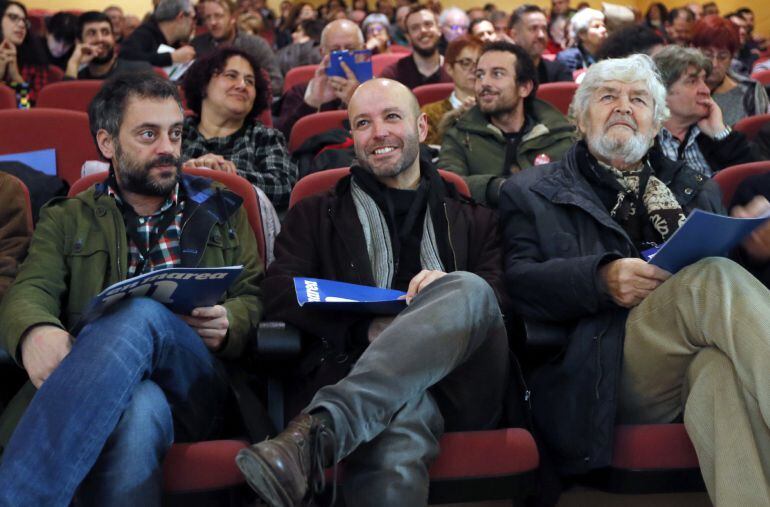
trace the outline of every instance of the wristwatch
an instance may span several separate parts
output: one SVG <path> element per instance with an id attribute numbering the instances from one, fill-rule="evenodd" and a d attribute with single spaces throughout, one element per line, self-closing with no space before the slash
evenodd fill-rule
<path id="1" fill-rule="evenodd" d="M 713 139 L 717 141 L 721 141 L 728 137 L 732 130 L 730 126 L 726 126 L 725 129 L 719 132 L 713 136 Z"/>

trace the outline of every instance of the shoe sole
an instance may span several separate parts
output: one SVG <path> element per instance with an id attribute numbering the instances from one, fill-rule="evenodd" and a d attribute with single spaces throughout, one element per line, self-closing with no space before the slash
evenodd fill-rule
<path id="1" fill-rule="evenodd" d="M 260 456 L 248 449 L 242 449 L 236 456 L 236 464 L 244 476 L 250 487 L 259 495 L 261 499 L 271 507 L 295 507 L 284 489 L 274 474 L 271 468 L 264 462 Z"/>

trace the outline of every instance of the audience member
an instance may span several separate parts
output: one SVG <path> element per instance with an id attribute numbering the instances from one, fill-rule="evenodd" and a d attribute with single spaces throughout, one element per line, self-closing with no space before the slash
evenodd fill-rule
<path id="1" fill-rule="evenodd" d="M 498 40 L 511 41 L 508 35 L 509 17 L 508 12 L 497 10 L 493 10 L 489 16 L 489 18 L 493 25 L 494 25 Z"/>
<path id="2" fill-rule="evenodd" d="M 755 24 L 755 16 L 753 11 L 747 7 L 740 7 L 736 12 L 746 20 L 748 36 L 748 45 L 751 50 L 767 51 L 767 38 L 760 36 L 754 32 Z"/>
<path id="3" fill-rule="evenodd" d="M 0 231 L 0 300 L 1 302 L 18 271 L 19 265 L 26 255 L 27 249 L 32 231 L 28 221 L 30 220 L 28 207 L 25 197 L 25 190 L 19 180 L 3 172 L 0 172 Z"/>
<path id="4" fill-rule="evenodd" d="M 129 37 L 141 24 L 141 20 L 137 16 L 131 15 L 125 15 L 124 26 L 122 35 L 121 42 Z"/>
<path id="5" fill-rule="evenodd" d="M 235 15 L 236 21 L 235 25 L 238 32 L 254 36 L 262 36 L 261 34 L 265 33 L 265 27 L 264 20 L 258 11 L 249 11 Z M 267 33 L 271 33 L 269 29 Z"/>
<path id="6" fill-rule="evenodd" d="M 696 49 L 672 45 L 663 49 L 654 56 L 654 60 L 667 91 L 666 103 L 670 112 L 669 118 L 663 122 L 656 140 L 656 145 L 669 160 L 684 161 L 690 169 L 709 177 L 718 171 L 732 165 L 755 161 L 745 135 L 732 130 L 725 124 L 720 106 L 712 99 L 706 80 L 712 69 L 711 62 Z"/>
<path id="7" fill-rule="evenodd" d="M 438 439 L 444 431 L 496 428 L 509 372 L 507 339 L 497 295 L 503 292 L 496 220 L 491 211 L 459 197 L 452 185 L 445 182 L 429 162 L 418 158 L 419 144 L 427 134 L 427 123 L 409 89 L 393 80 L 377 79 L 362 84 L 351 99 L 349 111 L 358 163 L 333 191 L 306 198 L 290 210 L 276 245 L 276 257 L 263 284 L 269 316 L 295 324 L 306 335 L 308 347 L 299 367 L 291 373 L 290 414 L 301 412 L 279 436 L 240 451 L 236 461 L 249 483 L 269 505 L 298 505 L 318 491 L 315 486 L 325 468 L 345 458 L 344 496 L 346 505 L 389 506 L 426 505 L 428 498 L 428 468 L 439 452 Z M 394 317 L 298 307 L 293 280 L 295 276 L 316 277 L 407 291 L 407 308 Z"/>
<path id="8" fill-rule="evenodd" d="M 47 54 L 48 63 L 56 66 L 64 70 L 70 57 L 74 50 L 75 42 L 77 35 L 77 30 L 78 18 L 74 14 L 67 12 L 59 12 L 46 19 L 45 47 Z"/>
<path id="9" fill-rule="evenodd" d="M 535 165 L 545 164 L 559 159 L 572 144 L 574 130 L 561 113 L 552 106 L 536 98 L 537 76 L 533 62 L 525 50 L 519 46 L 506 42 L 497 42 L 485 45 L 477 64 L 475 85 L 476 105 L 444 133 L 439 162 L 441 168 L 458 173 L 467 180 L 473 199 L 493 207 L 497 206 L 501 185 L 511 174 Z"/>
<path id="10" fill-rule="evenodd" d="M 443 82 L 451 82 L 451 78 L 444 70 L 442 64 L 443 58 L 439 52 L 438 46 L 441 36 L 434 13 L 426 8 L 416 5 L 411 10 L 405 21 L 407 28 L 407 36 L 412 47 L 412 54 L 397 61 L 384 69 L 380 77 L 396 80 L 411 89 L 421 85 Z"/>
<path id="11" fill-rule="evenodd" d="M 451 119 L 444 120 L 450 111 L 457 111 L 460 115 L 475 105 L 475 80 L 476 64 L 479 58 L 483 44 L 479 39 L 467 35 L 458 38 L 451 42 L 447 49 L 444 65 L 446 72 L 451 76 L 455 86 L 449 97 L 440 101 L 424 105 L 421 110 L 426 116 L 428 124 L 428 133 L 425 143 L 433 145 L 441 145 L 444 131 Z"/>
<path id="12" fill-rule="evenodd" d="M 476 37 L 484 42 L 495 42 L 499 39 L 494 26 L 490 21 L 484 18 L 471 20 L 469 31 L 470 35 Z"/>
<path id="13" fill-rule="evenodd" d="M 318 15 L 312 4 L 305 2 L 301 2 L 293 5 L 283 23 L 277 28 L 276 44 L 279 49 L 291 43 L 292 41 L 292 34 L 301 22 L 308 19 L 317 19 Z"/>
<path id="14" fill-rule="evenodd" d="M 623 58 L 633 54 L 642 53 L 652 56 L 659 51 L 665 46 L 665 41 L 658 31 L 647 26 L 643 25 L 631 25 L 612 32 L 600 46 L 595 55 L 597 60 L 602 60 L 610 58 Z"/>
<path id="15" fill-rule="evenodd" d="M 535 65 L 539 84 L 562 81 L 573 81 L 572 72 L 561 63 L 557 61 L 553 61 L 542 58 L 548 44 L 547 21 L 544 11 L 539 7 L 529 4 L 524 4 L 513 11 L 510 20 L 510 35 L 514 43 L 525 49 Z"/>
<path id="16" fill-rule="evenodd" d="M 384 14 L 389 20 L 393 20 L 395 13 L 395 8 L 393 4 L 392 0 L 376 0 L 375 7 L 375 11 Z"/>
<path id="17" fill-rule="evenodd" d="M 0 505 L 69 505 L 75 495 L 83 505 L 160 504 L 162 495 L 162 460 L 173 441 L 199 441 L 219 436 L 229 388 L 220 359 L 240 357 L 261 314 L 258 283 L 262 270 L 256 243 L 239 197 L 206 179 L 180 175 L 183 113 L 176 85 L 150 72 L 118 75 L 103 86 L 89 108 L 90 128 L 100 151 L 112 164 L 107 180 L 73 198 L 53 201 L 44 209 L 24 264 L 0 306 L 1 336 L 4 349 L 27 371 L 32 383 L 17 396 L 32 398 L 5 448 L 0 467 Z M 244 271 L 217 305 L 195 308 L 190 315 L 178 315 L 149 297 L 128 297 L 71 335 L 91 299 L 110 284 L 165 267 L 210 267 L 244 265 Z"/>
<path id="18" fill-rule="evenodd" d="M 396 19 L 394 24 L 391 24 L 391 38 L 394 44 L 402 46 L 408 46 L 409 42 L 406 35 L 407 31 L 405 21 L 410 11 L 411 7 L 410 5 L 402 5 L 396 11 Z"/>
<path id="19" fill-rule="evenodd" d="M 0 81 L 15 90 L 19 107 L 28 108 L 35 103 L 39 90 L 52 80 L 52 75 L 48 67 L 46 54 L 40 40 L 29 33 L 30 25 L 25 6 L 14 0 L 0 0 Z"/>
<path id="20" fill-rule="evenodd" d="M 371 13 L 363 21 L 361 25 L 365 40 L 365 48 L 370 50 L 374 54 L 382 54 L 389 53 L 391 44 L 389 31 L 390 23 L 385 15 L 378 13 Z"/>
<path id="21" fill-rule="evenodd" d="M 650 28 L 663 32 L 664 28 L 664 24 L 667 18 L 668 10 L 664 4 L 659 2 L 651 3 L 645 14 L 645 25 Z"/>
<path id="22" fill-rule="evenodd" d="M 608 35 L 604 22 L 604 14 L 596 9 L 585 8 L 573 15 L 569 24 L 569 36 L 572 46 L 562 51 L 557 55 L 556 60 L 573 73 L 578 70 L 586 69 L 596 61 L 594 55 Z"/>
<path id="23" fill-rule="evenodd" d="M 747 77 L 739 75 L 730 69 L 732 59 L 739 49 L 739 37 L 736 27 L 728 20 L 715 16 L 706 16 L 695 24 L 693 31 L 692 45 L 700 50 L 712 63 L 713 69 L 706 77 L 706 82 L 711 90 L 712 97 L 724 113 L 724 122 L 731 126 L 744 117 L 768 113 L 768 95 L 761 84 Z"/>
<path id="24" fill-rule="evenodd" d="M 718 15 L 720 14 L 718 5 L 714 1 L 708 2 L 703 4 L 703 17 L 711 15 Z"/>
<path id="25" fill-rule="evenodd" d="M 186 73 L 183 87 L 188 106 L 196 115 L 185 119 L 183 155 L 187 158 L 186 165 L 237 173 L 265 192 L 276 208 L 287 207 L 291 189 L 297 178 L 297 170 L 288 153 L 283 135 L 278 130 L 266 127 L 256 120 L 258 115 L 268 108 L 268 86 L 253 55 L 241 49 L 232 47 L 222 47 L 197 60 Z"/>
<path id="26" fill-rule="evenodd" d="M 571 17 L 576 11 L 570 7 L 570 0 L 551 0 L 551 4 L 550 17 L 561 16 Z"/>
<path id="27" fill-rule="evenodd" d="M 205 0 L 199 3 L 202 7 L 205 26 L 208 32 L 197 36 L 191 42 L 197 57 L 205 56 L 220 45 L 231 45 L 251 54 L 258 63 L 260 68 L 267 72 L 269 76 L 273 94 L 278 97 L 282 93 L 283 77 L 278 65 L 278 61 L 274 52 L 270 46 L 262 37 L 246 33 L 238 30 L 234 13 L 235 5 L 229 0 Z"/>
<path id="28" fill-rule="evenodd" d="M 349 20 L 337 20 L 328 24 L 324 29 L 321 36 L 320 50 L 323 58 L 314 76 L 309 83 L 295 85 L 284 94 L 280 115 L 276 122 L 276 127 L 288 137 L 292 126 L 302 117 L 320 111 L 342 109 L 346 108 L 351 96 L 359 84 L 351 71 L 346 78 L 335 76 L 330 77 L 325 74 L 331 52 L 341 50 L 356 50 L 363 49 L 364 41 L 360 28 Z"/>
<path id="29" fill-rule="evenodd" d="M 686 7 L 693 13 L 694 17 L 694 21 L 697 21 L 703 17 L 703 6 L 696 2 L 692 2 L 694 3 L 689 3 Z M 665 16 L 662 17 L 665 19 Z"/>
<path id="30" fill-rule="evenodd" d="M 439 50 L 442 55 L 444 54 L 447 46 L 451 41 L 460 36 L 467 34 L 470 23 L 470 21 L 465 11 L 457 7 L 451 7 L 442 11 L 439 17 L 439 28 L 441 32 L 441 40 L 439 44 Z"/>
<path id="31" fill-rule="evenodd" d="M 114 27 L 106 14 L 96 11 L 89 11 L 80 15 L 78 19 L 78 39 L 74 50 L 67 64 L 65 71 L 65 79 L 106 79 L 120 72 L 132 72 L 152 69 L 148 62 L 140 61 L 134 61 L 118 59 Z"/>
<path id="32" fill-rule="evenodd" d="M 667 114 L 666 92 L 648 55 L 635 55 L 626 59 L 605 60 L 590 67 L 570 107 L 582 139 L 560 161 L 536 171 L 524 171 L 514 176 L 503 186 L 500 208 L 503 231 L 507 286 L 528 331 L 528 343 L 551 343 L 553 352 L 535 366 L 529 381 L 535 424 L 560 473 L 583 473 L 611 465 L 614 424 L 670 423 L 681 417 L 695 448 L 706 486 L 714 505 L 769 505 L 767 460 L 770 444 L 767 428 L 770 412 L 768 386 L 770 292 L 740 266 L 727 259 L 707 258 L 673 274 L 639 258 L 641 252 L 670 238 L 693 209 L 723 212 L 718 186 L 682 164 L 660 159 L 653 167 L 645 155 Z M 770 208 L 765 199 L 751 203 L 744 215 L 756 215 Z M 769 223 L 761 229 L 766 242 L 770 232 Z M 755 246 L 751 240 L 743 245 L 753 250 Z"/>
<path id="33" fill-rule="evenodd" d="M 280 70 L 284 75 L 290 71 L 293 67 L 308 65 L 315 65 L 320 63 L 322 58 L 320 47 L 321 34 L 324 26 L 322 21 L 315 19 L 307 19 L 300 22 L 296 29 L 292 34 L 292 43 L 278 50 L 277 54 Z"/>
<path id="34" fill-rule="evenodd" d="M 125 15 L 121 7 L 114 5 L 112 5 L 104 9 L 103 13 L 107 15 L 110 21 L 113 30 L 116 43 L 121 43 L 123 39 L 124 35 L 126 19 Z"/>
<path id="35" fill-rule="evenodd" d="M 569 19 L 565 16 L 557 15 L 549 18 L 548 25 L 548 33 L 549 37 L 548 42 L 547 51 L 552 54 L 556 54 L 568 48 L 568 37 Z"/>
<path id="36" fill-rule="evenodd" d="M 743 180 L 736 189 L 730 204 L 731 213 L 738 216 L 751 206 L 751 202 L 758 196 L 762 196 L 766 199 L 770 199 L 770 173 L 765 173 L 750 176 Z M 770 255 L 755 255 L 751 257 L 745 254 L 748 252 L 739 252 L 743 266 L 748 270 L 767 287 L 770 288 Z M 756 241 L 762 241 L 762 230 L 756 236 Z"/>
<path id="37" fill-rule="evenodd" d="M 195 58 L 195 51 L 192 46 L 184 45 L 170 52 L 158 52 L 158 48 L 162 45 L 174 47 L 178 44 L 187 42 L 190 38 L 195 27 L 195 11 L 190 0 L 160 0 L 151 17 L 134 30 L 132 34 L 122 42 L 119 58 L 129 60 L 145 61 L 156 67 L 168 67 L 173 64 L 189 62 Z"/>
<path id="38" fill-rule="evenodd" d="M 734 24 L 738 32 L 739 40 L 739 49 L 735 54 L 731 63 L 731 69 L 736 73 L 747 76 L 751 73 L 754 63 L 758 59 L 759 55 L 752 52 L 751 41 L 748 28 L 748 24 L 741 14 L 736 12 L 725 15 L 725 18 Z"/>
<path id="39" fill-rule="evenodd" d="M 683 46 L 689 45 L 692 34 L 692 27 L 695 20 L 694 14 L 687 8 L 682 7 L 672 9 L 668 14 L 665 25 L 665 32 L 668 42 L 672 44 L 677 44 Z"/>

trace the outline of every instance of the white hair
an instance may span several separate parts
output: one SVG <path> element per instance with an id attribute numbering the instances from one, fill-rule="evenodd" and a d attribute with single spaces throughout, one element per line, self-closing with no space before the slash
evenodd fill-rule
<path id="1" fill-rule="evenodd" d="M 462 16 L 469 22 L 469 19 L 467 15 L 464 10 L 463 10 L 458 7 L 451 7 L 443 10 L 440 14 L 438 22 L 439 22 L 439 26 L 443 26 L 450 14 L 458 14 Z"/>
<path id="2" fill-rule="evenodd" d="M 352 21 L 345 19 L 335 20 L 327 24 L 322 31 L 320 39 L 321 48 L 326 46 L 326 39 L 331 31 L 342 30 L 350 30 L 356 33 L 360 45 L 363 45 L 365 41 L 363 34 L 359 26 Z"/>
<path id="3" fill-rule="evenodd" d="M 605 16 L 601 11 L 590 8 L 583 8 L 573 15 L 570 20 L 569 29 L 569 39 L 576 44 L 578 39 L 578 35 L 588 29 L 591 22 L 595 19 L 605 20 Z"/>
<path id="4" fill-rule="evenodd" d="M 636 54 L 626 58 L 610 59 L 601 61 L 590 66 L 574 96 L 569 109 L 569 117 L 577 125 L 579 120 L 584 118 L 588 111 L 593 93 L 608 81 L 618 81 L 626 83 L 641 82 L 646 85 L 653 99 L 653 120 L 657 129 L 669 118 L 670 113 L 666 103 L 667 92 L 656 66 L 651 58 L 644 54 Z"/>

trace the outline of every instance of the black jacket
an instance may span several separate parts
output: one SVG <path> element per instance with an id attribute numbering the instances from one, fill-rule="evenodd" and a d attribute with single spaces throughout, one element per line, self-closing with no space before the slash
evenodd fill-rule
<path id="1" fill-rule="evenodd" d="M 739 185 L 734 194 L 731 202 L 729 208 L 739 205 L 745 205 L 757 196 L 763 196 L 770 201 L 770 173 L 764 173 L 751 176 L 747 178 Z M 739 251 L 737 254 L 743 262 L 742 263 L 753 275 L 770 289 L 770 262 L 758 263 L 751 261 L 744 253 Z"/>
<path id="2" fill-rule="evenodd" d="M 758 159 L 757 155 L 753 150 L 746 137 L 742 132 L 732 131 L 726 138 L 720 141 L 715 140 L 703 133 L 699 134 L 696 140 L 698 146 L 706 161 L 714 173 L 731 166 L 734 165 L 757 161 Z M 660 150 L 659 140 L 656 136 L 654 150 Z M 679 160 L 684 160 L 681 156 Z"/>
<path id="3" fill-rule="evenodd" d="M 320 278 L 371 286 L 375 285 L 366 248 L 363 230 L 356 211 L 350 188 L 350 177 L 344 177 L 332 191 L 306 198 L 289 210 L 275 244 L 275 260 L 270 266 L 263 282 L 266 308 L 269 320 L 283 320 L 296 326 L 305 334 L 304 353 L 295 373 L 296 385 L 290 385 L 289 413 L 295 413 L 309 402 L 315 391 L 324 385 L 336 382 L 347 374 L 353 361 L 365 346 L 357 336 L 364 334 L 371 318 L 362 313 L 321 311 L 298 306 L 292 277 L 298 276 Z M 504 310 L 508 305 L 502 278 L 502 261 L 496 215 L 490 210 L 459 197 L 452 186 L 443 182 L 435 170 L 430 170 L 431 192 L 437 195 L 442 211 L 434 220 L 437 236 L 446 236 L 448 241 L 439 241 L 439 254 L 447 272 L 462 270 L 475 273 L 487 281 L 498 295 Z"/>
<path id="4" fill-rule="evenodd" d="M 139 25 L 134 31 L 122 44 L 120 49 L 119 58 L 127 60 L 136 60 L 148 62 L 153 66 L 160 67 L 167 67 L 172 65 L 171 53 L 157 53 L 158 47 L 162 44 L 169 45 L 159 27 L 157 23 L 152 19 Z"/>
<path id="5" fill-rule="evenodd" d="M 544 58 L 541 58 L 537 68 L 539 84 L 566 81 L 572 82 L 573 80 L 572 72 L 561 63 L 557 61 L 551 61 Z"/>
<path id="6" fill-rule="evenodd" d="M 525 321 L 528 344 L 545 345 L 540 348 L 552 353 L 547 361 L 534 367 L 529 383 L 535 424 L 561 472 L 566 474 L 581 473 L 610 463 L 627 311 L 613 303 L 597 277 L 599 267 L 614 259 L 640 256 L 626 233 L 612 218 L 578 168 L 574 145 L 560 162 L 525 170 L 514 175 L 503 185 L 500 203 L 506 282 L 514 309 Z M 718 212 L 723 212 L 720 191 L 715 183 L 678 162 L 653 155 L 650 161 L 657 177 L 669 186 L 684 210 L 688 213 L 696 208 Z"/>

